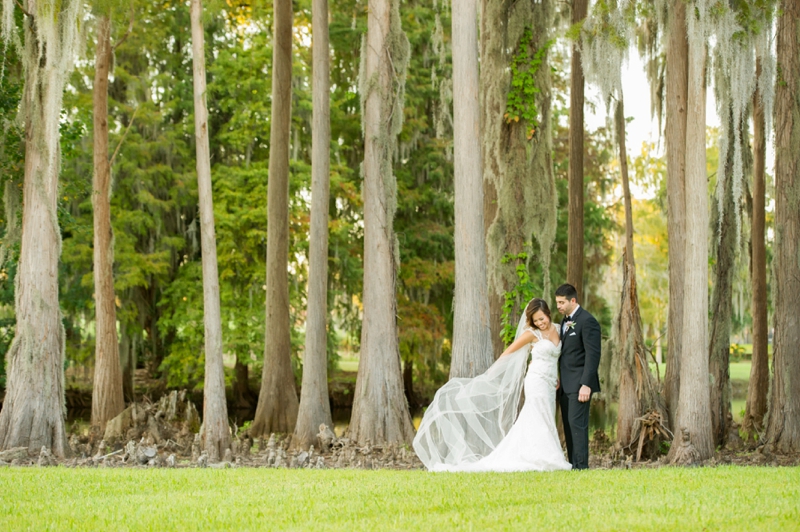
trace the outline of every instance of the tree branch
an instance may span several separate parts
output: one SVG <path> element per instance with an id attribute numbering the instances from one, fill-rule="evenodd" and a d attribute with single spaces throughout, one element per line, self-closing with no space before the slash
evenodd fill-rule
<path id="1" fill-rule="evenodd" d="M 109 166 L 113 166 L 114 161 L 118 153 L 134 122 L 135 117 L 139 107 L 138 104 L 136 108 L 135 108 L 130 121 L 113 154 L 109 162 Z"/>
<path id="2" fill-rule="evenodd" d="M 125 42 L 130 35 L 133 29 L 134 23 L 134 11 L 133 4 L 131 4 L 131 8 L 129 20 L 129 24 L 128 28 L 126 32 L 120 40 L 112 47 L 112 51 L 115 51 L 119 46 Z"/>
<path id="3" fill-rule="evenodd" d="M 25 9 L 19 0 L 14 0 L 16 4 L 23 13 L 25 15 L 31 18 L 35 17 L 29 12 Z"/>

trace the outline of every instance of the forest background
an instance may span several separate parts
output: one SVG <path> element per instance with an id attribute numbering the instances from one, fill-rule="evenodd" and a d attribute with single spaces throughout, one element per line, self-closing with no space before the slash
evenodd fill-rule
<path id="1" fill-rule="evenodd" d="M 188 3 L 168 1 L 135 3 L 116 14 L 118 39 L 109 86 L 110 144 L 114 149 L 111 215 L 114 234 L 114 275 L 120 352 L 126 401 L 158 397 L 167 389 L 188 388 L 201 403 L 204 375 L 203 294 L 192 97 L 192 54 Z M 230 0 L 206 3 L 204 17 L 212 175 L 227 394 L 230 413 L 241 424 L 253 418 L 263 360 L 267 231 L 267 185 L 270 133 L 273 13 L 271 5 Z M 398 328 L 405 394 L 415 413 L 448 378 L 453 330 L 454 220 L 452 89 L 449 6 L 436 0 L 407 0 L 401 9 L 402 25 L 412 49 L 405 90 L 404 121 L 393 162 L 397 183 L 397 211 L 394 223 L 400 255 L 397 288 Z M 331 116 L 328 288 L 328 347 L 329 385 L 335 417 L 345 421 L 352 400 L 361 333 L 363 223 L 360 167 L 364 157 L 359 85 L 360 43 L 367 27 L 366 2 L 341 0 L 330 10 Z M 68 81 L 60 123 L 62 162 L 58 214 L 63 243 L 59 274 L 60 301 L 66 335 L 67 403 L 71 419 L 88 419 L 95 348 L 94 282 L 92 268 L 92 99 L 94 64 L 94 17 L 86 16 L 83 56 Z M 607 338 L 619 308 L 625 225 L 616 142 L 610 125 L 586 131 L 584 157 L 584 263 L 582 304 L 598 317 Z M 301 383 L 306 314 L 311 186 L 311 1 L 294 2 L 290 183 L 290 314 L 293 368 L 298 391 Z M 662 145 L 643 143 L 630 158 L 631 179 L 640 197 L 633 200 L 639 300 L 645 340 L 654 361 L 663 359 L 669 298 L 667 245 L 666 165 Z M 0 83 L 3 140 L 0 161 L 3 201 L 0 230 L 7 240 L 0 272 L 0 391 L 5 387 L 4 360 L 15 331 L 14 290 L 19 244 L 13 241 L 24 163 L 21 147 L 22 126 L 15 119 L 22 89 L 22 66 L 14 46 L 4 46 Z M 570 54 L 569 7 L 555 16 L 558 37 L 551 49 L 553 162 L 557 189 L 557 229 L 548 274 L 554 285 L 567 278 Z M 733 285 L 732 362 L 748 358 L 751 340 L 749 307 L 751 296 L 747 248 L 737 253 Z M 528 296 L 543 294 L 545 279 L 539 260 L 521 260 L 523 288 Z M 706 140 L 710 198 L 715 197 L 719 131 L 709 127 Z M 772 252 L 772 187 L 767 187 L 767 258 Z M 586 103 L 602 114 L 604 103 L 599 97 Z M 742 244 L 749 242 L 745 221 Z M 740 419 L 743 403 L 732 411 Z M 539 251 L 530 243 L 529 256 Z"/>

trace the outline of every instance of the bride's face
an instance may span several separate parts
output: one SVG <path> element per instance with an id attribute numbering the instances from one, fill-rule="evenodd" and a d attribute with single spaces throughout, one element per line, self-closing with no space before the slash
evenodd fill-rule
<path id="1" fill-rule="evenodd" d="M 550 324 L 550 320 L 547 316 L 543 311 L 540 310 L 533 314 L 533 322 L 534 326 L 542 330 L 547 330 Z"/>

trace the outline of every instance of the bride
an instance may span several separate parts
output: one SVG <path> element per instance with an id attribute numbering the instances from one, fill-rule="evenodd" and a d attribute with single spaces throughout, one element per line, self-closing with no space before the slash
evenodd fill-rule
<path id="1" fill-rule="evenodd" d="M 543 299 L 533 299 L 527 306 L 518 326 L 515 340 L 486 372 L 473 379 L 452 379 L 439 390 L 424 415 L 413 443 L 415 451 L 427 468 L 433 471 L 537 471 L 570 470 L 571 466 L 564 457 L 555 425 L 555 393 L 558 386 L 558 361 L 560 354 L 559 330 L 552 322 L 549 307 Z M 530 363 L 524 376 L 524 405 L 518 415 L 524 369 L 530 354 Z"/>

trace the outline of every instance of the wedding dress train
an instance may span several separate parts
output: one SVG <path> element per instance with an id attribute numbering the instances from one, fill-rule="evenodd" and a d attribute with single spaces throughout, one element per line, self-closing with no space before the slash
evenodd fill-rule
<path id="1" fill-rule="evenodd" d="M 572 465 L 564 458 L 555 423 L 557 367 L 561 347 L 544 338 L 540 330 L 529 329 L 539 341 L 498 359 L 484 374 L 472 379 L 453 379 L 440 389 L 425 414 L 414 442 L 415 451 L 430 471 L 496 471 L 501 472 L 570 470 Z M 524 379 L 525 402 L 517 418 L 523 372 L 529 353 L 531 358 Z M 525 330 L 520 325 L 517 337 Z"/>

